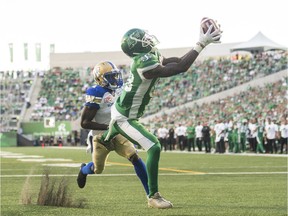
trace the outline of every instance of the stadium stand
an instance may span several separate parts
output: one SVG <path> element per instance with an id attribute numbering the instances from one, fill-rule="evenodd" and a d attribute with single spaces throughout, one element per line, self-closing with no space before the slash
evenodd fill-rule
<path id="1" fill-rule="evenodd" d="M 197 103 L 197 101 L 190 106 L 182 106 L 182 108 L 177 107 L 172 111 L 163 111 L 159 114 L 146 120 L 147 125 L 160 125 L 164 122 L 167 126 L 168 124 L 177 125 L 180 123 L 184 125 L 191 119 L 194 123 L 199 122 L 208 122 L 213 125 L 214 121 L 220 119 L 233 119 L 233 121 L 240 122 L 244 119 L 249 119 L 255 117 L 260 119 L 264 119 L 268 117 L 278 122 L 282 118 L 287 116 L 287 112 L 286 110 L 288 102 L 287 92 L 288 80 L 288 75 L 284 76 L 276 82 L 272 83 L 268 83 L 261 87 L 257 86 L 251 87 L 248 85 L 245 91 L 239 91 L 231 96 L 220 98 L 209 103 Z"/>
<path id="2" fill-rule="evenodd" d="M 287 53 L 283 52 L 265 52 L 252 56 L 248 55 L 244 56 L 235 56 L 235 58 L 218 58 L 220 59 L 211 58 L 197 61 L 190 69 L 188 73 L 182 74 L 169 78 L 160 80 L 154 94 L 150 105 L 149 105 L 145 115 L 148 116 L 157 112 L 164 108 L 171 108 L 226 90 L 250 81 L 254 79 L 260 78 L 287 68 Z M 57 120 L 76 120 L 79 116 L 81 108 L 82 109 L 85 91 L 88 86 L 92 85 L 93 81 L 89 75 L 91 68 L 84 71 L 79 69 L 65 69 L 57 68 L 46 72 L 42 82 L 38 98 L 33 107 L 33 111 L 30 116 L 30 120 L 35 121 L 42 121 L 44 117 L 55 116 Z M 124 65 L 119 65 L 126 77 L 129 67 Z"/>
<path id="3" fill-rule="evenodd" d="M 154 92 L 152 100 L 143 119 L 150 124 L 154 125 L 160 122 L 166 121 L 172 124 L 171 118 L 174 123 L 185 122 L 188 116 L 193 120 L 209 121 L 221 117 L 235 117 L 236 113 L 239 118 L 244 116 L 248 117 L 252 115 L 264 116 L 273 114 L 274 110 L 278 114 L 285 111 L 281 103 L 287 103 L 287 98 L 281 101 L 279 97 L 286 94 L 285 89 L 287 82 L 287 78 L 275 84 L 271 83 L 263 89 L 252 87 L 243 91 L 238 95 L 228 96 L 213 102 L 211 104 L 205 103 L 201 105 L 197 104 L 200 99 L 207 98 L 250 82 L 274 74 L 277 76 L 278 72 L 283 70 L 287 72 L 287 52 L 283 51 L 270 51 L 268 52 L 258 53 L 251 55 L 241 55 L 237 53 L 233 56 L 213 58 L 201 58 L 190 68 L 188 73 L 184 73 L 170 78 L 160 79 L 157 87 Z M 54 117 L 58 121 L 71 121 L 75 128 L 73 133 L 80 130 L 80 125 L 77 124 L 84 101 L 83 97 L 88 86 L 93 85 L 93 80 L 90 74 L 92 68 L 62 68 L 56 67 L 39 76 L 36 71 L 20 72 L 0 72 L 1 81 L 1 132 L 17 130 L 19 122 L 43 122 L 44 117 Z M 278 89 L 272 92 L 274 97 L 270 98 L 271 103 L 267 103 L 267 97 L 262 93 L 266 92 L 269 95 L 267 88 L 272 87 Z M 124 76 L 124 80 L 128 78 L 129 65 L 117 65 L 122 71 Z M 249 98 L 251 90 L 255 94 L 261 94 L 258 99 Z M 191 107 L 186 107 L 182 109 L 183 104 L 190 104 L 192 102 L 196 103 Z M 175 111 L 176 108 L 177 115 L 174 113 L 167 115 L 168 110 Z M 29 109 L 26 104 L 32 105 Z M 258 106 L 252 106 L 255 102 Z M 259 109 L 263 112 L 259 114 Z"/>
<path id="4" fill-rule="evenodd" d="M 41 89 L 38 96 L 37 100 L 34 105 L 30 120 L 35 121 L 43 121 L 43 118 L 53 116 L 58 120 L 71 120 L 76 119 L 83 103 L 83 99 L 82 96 L 85 91 L 85 86 L 88 86 L 80 80 L 80 75 L 78 70 L 56 68 L 46 73 L 45 74 L 41 84 Z"/>
<path id="5" fill-rule="evenodd" d="M 184 73 L 170 78 L 160 80 L 157 87 L 154 92 L 153 99 L 146 112 L 146 116 L 150 115 L 159 111 L 164 108 L 170 108 L 175 107 L 193 100 L 196 100 L 234 87 L 258 78 L 262 77 L 287 69 L 287 52 L 267 52 L 256 54 L 253 56 L 248 55 L 240 57 L 241 56 L 235 56 L 235 58 L 229 59 L 222 58 L 216 59 L 208 59 L 201 61 L 197 61 L 196 64 L 193 64 L 188 73 Z"/>
<path id="6" fill-rule="evenodd" d="M 41 84 L 41 89 L 39 93 L 38 97 L 33 107 L 33 111 L 30 116 L 30 121 L 43 121 L 43 118 L 46 117 L 55 116 L 57 120 L 66 120 L 68 121 L 75 120 L 79 117 L 84 101 L 84 96 L 86 89 L 94 83 L 92 75 L 90 77 L 91 68 L 83 69 L 75 69 L 69 68 L 65 69 L 59 68 L 55 68 L 52 70 L 47 72 L 44 77 Z M 127 69 L 125 65 L 119 65 L 118 67 L 123 72 L 123 76 L 127 78 Z"/>
<path id="7" fill-rule="evenodd" d="M 1 91 L 0 92 L 1 116 L 1 123 L 0 127 L 2 132 L 13 131 L 17 131 L 19 127 L 19 120 L 25 109 L 31 107 L 29 96 L 30 98 L 31 89 L 35 79 L 34 79 L 36 71 L 0 71 L 0 78 L 1 82 L 0 87 Z"/>

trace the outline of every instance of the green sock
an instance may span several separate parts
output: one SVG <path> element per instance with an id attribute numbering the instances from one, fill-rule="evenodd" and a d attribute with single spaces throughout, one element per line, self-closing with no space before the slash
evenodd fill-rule
<path id="1" fill-rule="evenodd" d="M 153 196 L 157 191 L 158 193 L 158 166 L 160 157 L 161 147 L 160 143 L 157 143 L 151 147 L 147 152 L 147 160 L 146 165 L 148 177 L 149 195 L 149 197 Z"/>

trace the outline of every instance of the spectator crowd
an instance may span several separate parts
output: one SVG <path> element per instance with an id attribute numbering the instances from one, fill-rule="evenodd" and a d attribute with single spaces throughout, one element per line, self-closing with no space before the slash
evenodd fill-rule
<path id="1" fill-rule="evenodd" d="M 192 107 L 178 108 L 176 112 L 169 114 L 166 111 L 150 120 L 148 124 L 162 142 L 164 151 L 178 149 L 182 151 L 203 151 L 208 152 L 215 151 L 220 153 L 229 152 L 243 152 L 247 151 L 272 153 L 287 151 L 287 147 L 281 145 L 282 123 L 283 119 L 287 119 L 287 77 L 276 83 L 269 83 L 264 88 L 250 87 L 245 91 L 208 104 L 196 105 Z M 153 93 L 153 97 L 146 113 L 147 116 L 167 108 L 172 108 L 237 86 L 258 78 L 266 76 L 287 69 L 287 52 L 282 51 L 257 53 L 253 55 L 216 58 L 197 60 L 187 72 L 173 77 L 159 80 L 157 87 Z M 32 107 L 33 111 L 30 118 L 31 121 L 43 121 L 44 117 L 54 117 L 58 120 L 72 121 L 78 119 L 84 103 L 85 90 L 94 83 L 91 73 L 92 68 L 83 69 L 63 68 L 54 68 L 41 74 L 42 80 L 41 89 L 36 102 Z M 1 122 L 5 122 L 5 114 L 10 113 L 20 114 L 22 107 L 30 104 L 28 93 L 33 83 L 33 78 L 37 75 L 35 71 L 0 71 L 1 87 Z M 275 145 L 272 141 L 272 149 L 268 138 L 269 134 L 265 129 L 269 118 L 275 125 Z M 130 66 L 118 65 L 126 81 Z M 256 132 L 248 127 L 256 123 L 257 136 L 255 141 Z M 257 145 L 262 141 L 263 149 Z M 246 123 L 247 129 L 242 129 Z M 220 131 L 224 131 L 219 135 Z"/>
<path id="2" fill-rule="evenodd" d="M 288 128 L 287 121 L 288 117 L 287 112 L 288 93 L 287 89 L 288 79 L 287 77 L 275 83 L 271 83 L 261 88 L 252 88 L 231 97 L 224 98 L 210 104 L 195 105 L 190 108 L 179 109 L 175 112 L 168 114 L 164 112 L 160 115 L 149 120 L 148 125 L 155 125 L 151 129 L 162 141 L 164 150 L 172 150 L 174 149 L 191 151 L 196 149 L 201 152 L 204 147 L 206 152 L 211 152 L 211 148 L 220 153 L 229 152 L 239 153 L 248 151 L 262 153 L 279 153 L 287 152 L 287 146 Z M 175 135 L 169 134 L 172 130 Z M 164 136 L 162 131 L 166 131 Z M 272 133 L 268 127 L 271 127 Z M 162 140 L 165 136 L 165 142 Z M 270 139 L 273 140 L 271 145 Z"/>

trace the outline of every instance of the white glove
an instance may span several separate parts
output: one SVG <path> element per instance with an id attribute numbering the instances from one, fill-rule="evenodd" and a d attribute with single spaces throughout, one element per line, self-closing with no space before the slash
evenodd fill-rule
<path id="1" fill-rule="evenodd" d="M 213 32 L 211 33 L 213 26 L 212 24 L 208 29 L 206 33 L 204 33 L 202 28 L 200 26 L 200 34 L 199 41 L 194 49 L 195 50 L 199 53 L 201 52 L 203 48 L 205 48 L 208 44 L 213 43 L 221 43 L 220 39 L 221 37 L 222 31 L 218 28 Z"/>
<path id="2" fill-rule="evenodd" d="M 93 151 L 93 145 L 92 147 L 93 144 L 91 142 L 90 137 L 93 137 L 93 133 L 91 129 L 87 136 L 87 140 L 86 141 L 87 145 L 86 149 L 86 153 L 92 153 Z"/>
<path id="3" fill-rule="evenodd" d="M 201 43 L 204 47 L 211 43 L 220 43 L 220 40 L 219 40 L 221 36 L 222 31 L 218 28 L 213 32 L 211 33 L 213 26 L 212 24 L 208 29 L 206 33 L 204 33 L 202 28 L 200 28 L 200 34 L 199 43 Z"/>
<path id="4" fill-rule="evenodd" d="M 117 88 L 115 91 L 115 98 L 119 97 L 121 95 L 123 88 L 121 87 L 122 88 Z"/>
<path id="5" fill-rule="evenodd" d="M 87 153 L 92 153 L 92 145 L 89 144 L 86 148 L 86 153 L 89 154 Z"/>

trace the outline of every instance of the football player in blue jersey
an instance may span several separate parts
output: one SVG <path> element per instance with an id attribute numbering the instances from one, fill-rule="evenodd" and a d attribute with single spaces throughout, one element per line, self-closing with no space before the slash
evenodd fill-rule
<path id="1" fill-rule="evenodd" d="M 149 207 L 165 209 L 173 206 L 171 202 L 162 197 L 158 190 L 158 170 L 161 148 L 159 140 L 138 121 L 143 115 L 146 107 L 149 103 L 152 96 L 152 93 L 159 78 L 168 77 L 176 75 L 187 71 L 204 48 L 211 43 L 220 43 L 220 39 L 222 32 L 219 27 L 210 25 L 206 32 L 201 26 L 199 40 L 191 50 L 181 57 L 176 57 L 166 58 L 162 57 L 156 47 L 158 41 L 156 37 L 142 29 L 136 28 L 131 29 L 124 34 L 121 44 L 122 51 L 131 58 L 132 62 L 130 70 L 130 76 L 124 87 L 122 92 L 113 105 L 111 109 L 111 121 L 109 124 L 109 129 L 100 137 L 96 137 L 97 142 L 104 144 L 120 134 L 121 134 L 135 144 L 142 146 L 147 152 L 147 158 L 146 163 L 148 178 L 149 188 L 148 205 Z"/>
<path id="2" fill-rule="evenodd" d="M 81 114 L 81 126 L 82 128 L 91 130 L 88 135 L 87 142 L 90 143 L 92 156 L 92 161 L 87 164 L 82 163 L 80 169 L 77 179 L 78 186 L 81 188 L 85 187 L 87 176 L 89 174 L 98 174 L 102 173 L 105 167 L 105 164 L 110 152 L 114 151 L 121 156 L 127 158 L 133 165 L 136 173 L 143 185 L 145 191 L 147 195 L 149 194 L 147 173 L 145 164 L 139 156 L 133 144 L 120 134 L 116 136 L 104 145 L 95 141 L 95 136 L 104 132 L 108 127 L 109 122 L 111 118 L 111 107 L 118 95 L 120 94 L 123 82 L 121 73 L 113 63 L 108 61 L 104 61 L 96 65 L 93 70 L 93 76 L 97 84 L 87 89 L 85 106 Z"/>

